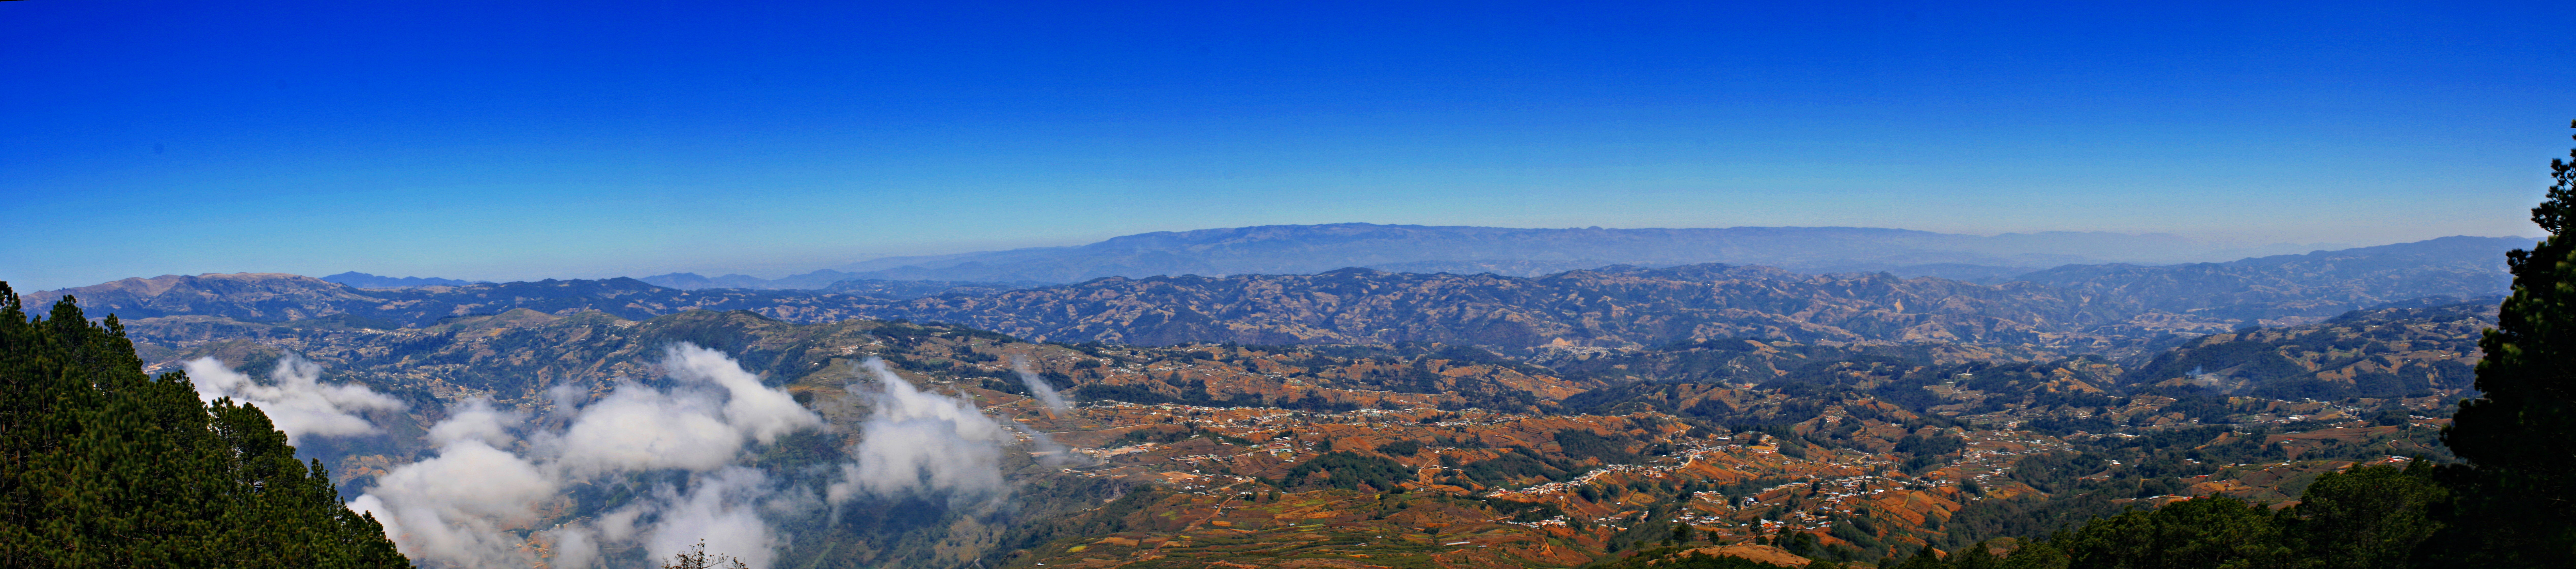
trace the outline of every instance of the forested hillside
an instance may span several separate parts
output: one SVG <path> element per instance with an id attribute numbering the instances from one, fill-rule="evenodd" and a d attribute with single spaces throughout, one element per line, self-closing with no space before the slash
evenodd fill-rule
<path id="1" fill-rule="evenodd" d="M 224 398 L 202 403 L 190 378 L 182 371 L 146 376 L 116 317 L 92 324 L 73 299 L 63 299 L 42 315 L 27 314 L 4 282 L 0 284 L 0 503 L 0 565 L 19 567 L 220 566 L 390 568 L 409 567 L 374 517 L 344 509 L 324 464 L 297 460 L 297 450 L 257 406 Z"/>

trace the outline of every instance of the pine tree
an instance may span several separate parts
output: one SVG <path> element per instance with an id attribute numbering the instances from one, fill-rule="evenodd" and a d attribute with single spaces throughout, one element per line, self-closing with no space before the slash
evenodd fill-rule
<path id="1" fill-rule="evenodd" d="M 2444 431 L 2445 443 L 2470 466 L 2443 474 L 2458 502 L 2448 518 L 2453 527 L 2436 540 L 2440 555 L 2488 567 L 2566 567 L 2576 563 L 2576 237 L 2565 234 L 2576 221 L 2576 162 L 2552 159 L 2554 183 L 2543 202 L 2532 210 L 2532 221 L 2550 234 L 2533 248 L 2508 253 L 2514 291 L 2500 309 L 2497 327 L 2488 331 L 2479 343 L 2485 355 L 2477 367 L 2476 387 L 2484 396 L 2461 402 L 2453 425 Z"/>
<path id="2" fill-rule="evenodd" d="M 296 461 L 293 449 L 258 408 L 225 400 L 203 404 L 183 372 L 146 376 L 120 322 L 112 314 L 99 324 L 90 323 L 70 296 L 58 301 L 46 318 L 30 318 L 7 283 L 0 283 L 0 567 L 408 567 L 376 520 L 343 507 L 322 464 Z"/>

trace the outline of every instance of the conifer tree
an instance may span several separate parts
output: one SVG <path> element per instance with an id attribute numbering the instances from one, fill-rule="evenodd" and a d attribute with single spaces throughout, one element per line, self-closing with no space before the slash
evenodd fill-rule
<path id="1" fill-rule="evenodd" d="M 146 376 L 120 322 L 113 315 L 91 324 L 68 295 L 43 318 L 30 318 L 7 283 L 0 282 L 0 567 L 408 567 L 374 518 L 345 509 L 321 464 L 297 461 L 285 438 L 258 408 L 226 399 L 204 404 L 183 372 Z"/>
<path id="2" fill-rule="evenodd" d="M 2508 253 L 2514 291 L 2500 308 L 2498 323 L 2479 342 L 2485 356 L 2478 366 L 2475 386 L 2483 396 L 2463 402 L 2443 438 L 2451 451 L 2470 464 L 2443 476 L 2457 502 L 2449 521 L 2453 528 L 2437 541 L 2441 556 L 2488 567 L 2562 567 L 2576 564 L 2576 237 L 2566 233 L 2576 221 L 2576 162 L 2552 159 L 2554 181 L 2544 201 L 2532 210 L 2532 221 L 2549 234 L 2533 248 Z"/>

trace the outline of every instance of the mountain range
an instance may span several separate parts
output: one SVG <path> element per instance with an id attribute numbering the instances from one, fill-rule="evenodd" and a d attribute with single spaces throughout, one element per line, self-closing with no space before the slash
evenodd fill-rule
<path id="1" fill-rule="evenodd" d="M 1537 277 L 1404 273 L 1349 268 L 1320 274 L 1105 278 L 1072 285 L 1015 290 L 993 294 L 926 297 L 873 309 L 876 314 L 955 322 L 1032 338 L 1159 344 L 1199 341 L 1320 344 L 1428 341 L 1527 349 L 1550 345 L 1611 347 L 1741 337 L 1817 342 L 1959 342 L 2045 345 L 2082 351 L 2133 348 L 2164 334 L 2221 332 L 2241 326 L 2279 326 L 2319 322 L 2347 311 L 2427 297 L 2461 300 L 2504 292 L 2507 284 L 2499 253 L 2521 243 L 2516 239 L 2455 237 L 2398 245 L 2160 267 L 2116 265 L 2062 267 L 2003 284 L 1987 285 L 1932 277 L 1902 278 L 1886 273 L 1800 274 L 1774 268 L 1707 264 L 1652 269 L 1618 265 Z"/>
<path id="2" fill-rule="evenodd" d="M 1824 227 L 1751 227 L 1671 229 L 1548 229 L 1343 223 L 1244 227 L 1126 235 L 1086 245 L 876 259 L 772 280 L 737 274 L 707 277 L 694 273 L 672 273 L 638 278 L 648 283 L 675 288 L 817 289 L 849 279 L 1067 283 L 1113 276 L 1140 278 L 1159 275 L 1311 274 L 1350 266 L 1409 273 L 1486 273 L 1526 277 L 1619 264 L 1655 267 L 1712 263 L 1772 266 L 1805 273 L 1888 272 L 1904 277 L 1934 276 L 1992 284 L 2012 276 L 2059 265 L 2118 263 L 2155 264 L 2218 261 L 2261 255 L 2305 252 L 2342 246 L 2279 244 L 2255 248 L 2227 248 L 2166 234 L 2139 235 L 2103 232 L 2043 232 L 1981 236 L 1880 228 Z"/>
<path id="3" fill-rule="evenodd" d="M 491 281 L 469 281 L 454 279 L 427 277 L 388 277 L 353 271 L 321 277 L 321 280 L 362 288 L 398 288 L 432 286 L 453 286 L 473 284 L 480 282 L 487 283 Z"/>
<path id="4" fill-rule="evenodd" d="M 739 526 L 777 566 L 1102 567 L 1112 566 L 1407 567 L 1578 566 L 1623 555 L 1640 568 L 1703 538 L 1719 554 L 1780 560 L 1886 561 L 1913 551 L 1961 551 L 1996 537 L 2048 535 L 2089 517 L 2201 495 L 2284 503 L 2321 474 L 2394 455 L 2443 460 L 2437 409 L 2473 392 L 2471 366 L 2507 281 L 2498 252 L 2529 244 L 2514 238 L 2455 237 L 2403 244 L 2187 264 L 2078 264 L 1971 279 L 1721 263 L 1613 264 L 1531 275 L 1345 267 L 1309 273 L 1102 277 L 1071 283 L 846 278 L 795 290 L 666 287 L 631 278 L 389 286 L 371 275 L 216 274 L 138 278 L 23 296 L 33 306 L 73 296 L 91 314 L 114 314 L 148 371 L 183 369 L 205 386 L 274 384 L 236 394 L 311 426 L 317 416 L 280 395 L 374 394 L 364 408 L 323 406 L 371 428 L 339 435 L 306 433 L 297 456 L 327 463 L 341 497 L 408 524 L 396 534 L 424 564 L 466 566 L 562 559 L 595 538 L 597 556 L 640 567 L 664 548 L 634 541 L 629 526 L 688 529 L 693 505 L 740 501 Z M 666 443 L 806 412 L 809 426 L 682 465 L 679 452 L 555 456 L 551 441 L 589 440 L 582 449 Z M 428 515 L 491 492 L 494 469 L 448 458 L 469 455 L 499 466 L 580 463 L 517 488 L 505 526 Z M 441 529 L 502 545 L 485 552 L 414 537 Z M 933 483 L 939 491 L 852 491 L 845 484 Z M 946 424 L 991 430 L 984 439 L 950 439 Z M 734 413 L 741 401 L 776 403 L 767 413 Z M 441 438 L 488 426 L 489 440 Z"/>
<path id="5" fill-rule="evenodd" d="M 1092 559 L 1173 558 L 1259 567 L 1354 567 L 1265 561 L 1352 558 L 1411 567 L 1575 566 L 1668 539 L 1681 522 L 1717 542 L 1778 544 L 1759 553 L 1795 566 L 1809 559 L 1876 560 L 1930 545 L 1956 550 L 1993 537 L 2044 535 L 2071 522 L 2189 493 L 2282 503 L 2318 474 L 2393 454 L 2439 453 L 2437 424 L 2408 418 L 2464 392 L 2479 331 L 2495 321 L 2491 303 L 2355 311 L 2321 324 L 2207 335 L 2153 358 L 2059 357 L 1958 345 L 1854 346 L 1720 339 L 1537 362 L 1455 345 L 1301 346 L 1034 344 L 964 326 L 859 320 L 798 325 L 743 312 L 688 311 L 637 321 L 589 310 L 556 315 L 523 308 L 392 331 L 355 329 L 325 318 L 237 331 L 148 359 L 165 369 L 208 356 L 247 374 L 315 374 L 335 385 L 363 385 L 406 403 L 406 410 L 365 412 L 375 432 L 305 439 L 298 455 L 327 463 L 343 496 L 394 493 L 425 483 L 415 467 L 449 452 L 422 433 L 451 432 L 494 406 L 578 433 L 588 414 L 637 406 L 638 376 L 675 386 L 641 401 L 688 397 L 674 345 L 713 347 L 730 369 L 821 415 L 831 426 L 761 444 L 736 460 L 778 484 L 716 486 L 666 472 L 581 480 L 530 498 L 529 527 L 572 527 L 644 508 L 670 512 L 688 482 L 781 504 L 754 520 L 779 536 L 776 566 L 1103 567 Z M 798 491 L 831 484 L 844 449 L 920 434 L 868 419 L 899 403 L 861 399 L 870 358 L 887 365 L 883 377 L 972 402 L 979 415 L 1032 430 L 1026 444 L 961 469 L 1010 479 L 1012 507 L 996 509 L 968 501 L 858 495 L 856 503 L 799 507 Z M 519 556 L 559 555 L 560 534 L 505 533 Z M 1065 390 L 1081 407 L 1054 409 L 1032 395 L 1039 378 Z M 458 565 L 459 552 L 416 547 L 415 554 Z M 628 561 L 654 553 L 630 546 L 602 551 Z M 972 457 L 982 446 L 940 447 Z"/>
<path id="6" fill-rule="evenodd" d="M 1264 344 L 1384 344 L 1413 341 L 1481 345 L 1517 352 L 1562 347 L 1616 348 L 1739 337 L 1830 343 L 1951 342 L 2038 346 L 2083 352 L 2140 350 L 2171 336 L 2216 333 L 2249 326 L 2285 326 L 2320 322 L 2351 310 L 2403 302 L 2453 302 L 2501 294 L 2508 284 L 2498 253 L 2524 243 L 2512 238 L 2453 237 L 2406 244 L 2182 265 L 2078 265 L 2046 270 L 1999 284 L 1878 273 L 1802 274 L 1772 267 L 1708 264 L 1655 268 L 1620 265 L 1531 277 L 1492 274 L 1402 273 L 1352 267 L 1315 274 L 1107 277 L 1074 284 L 1021 288 L 969 282 L 842 281 L 834 290 L 673 289 L 626 278 L 368 289 L 286 274 L 168 275 L 27 295 L 30 305 L 73 294 L 94 313 L 117 313 L 142 337 L 178 341 L 230 327 L 328 318 L 356 327 L 389 329 L 424 326 L 449 318 L 526 309 L 553 315 L 592 310 L 634 320 L 689 310 L 746 310 L 789 322 L 814 323 L 867 318 L 954 322 L 1034 340 L 1162 345 L 1192 342 Z"/>

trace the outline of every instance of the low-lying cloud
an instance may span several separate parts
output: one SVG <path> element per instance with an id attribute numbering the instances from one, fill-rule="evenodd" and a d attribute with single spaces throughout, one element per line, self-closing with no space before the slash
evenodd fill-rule
<path id="1" fill-rule="evenodd" d="M 717 468 L 733 462 L 746 443 L 743 434 L 719 414 L 720 404 L 704 394 L 685 390 L 663 391 L 622 380 L 602 399 L 583 408 L 560 437 L 548 437 L 543 444 L 556 452 L 558 463 L 580 474 L 673 468 L 696 471 Z"/>
<path id="2" fill-rule="evenodd" d="M 509 443 L 502 429 L 516 425 L 516 415 L 494 412 L 482 400 L 468 402 L 451 419 L 432 429 L 431 436 L 441 440 L 435 457 L 394 468 L 348 506 L 353 510 L 371 513 L 380 521 L 405 555 L 416 560 L 461 567 L 526 566 L 519 540 L 501 530 L 529 525 L 537 520 L 536 506 L 559 491 L 562 483 L 556 471 L 493 445 Z"/>
<path id="3" fill-rule="evenodd" d="M 871 405 L 872 413 L 861 425 L 863 440 L 854 451 L 854 462 L 843 466 L 844 481 L 831 487 L 827 497 L 835 505 L 861 493 L 892 496 L 910 492 L 954 492 L 964 496 L 990 495 L 1003 489 L 999 466 L 1001 446 L 1017 438 L 964 399 L 921 391 L 895 374 L 881 359 L 869 358 L 861 366 L 865 380 L 846 387 Z"/>
<path id="4" fill-rule="evenodd" d="M 676 385 L 668 391 L 654 389 L 629 381 L 620 381 L 605 398 L 581 408 L 567 431 L 542 442 L 556 450 L 560 463 L 582 474 L 631 470 L 680 469 L 702 472 L 732 463 L 748 442 L 769 443 L 784 433 L 823 427 L 822 417 L 797 404 L 789 393 L 763 386 L 757 378 L 719 351 L 682 343 L 667 350 L 663 368 Z"/>
<path id="5" fill-rule="evenodd" d="M 477 400 L 460 403 L 427 434 L 436 456 L 391 469 L 349 507 L 375 514 L 404 553 L 424 565 L 438 567 L 526 567 L 537 561 L 531 545 L 551 548 L 550 567 L 575 568 L 625 563 L 636 549 L 665 556 L 704 540 L 708 553 L 732 556 L 755 568 L 767 567 L 789 538 L 778 534 L 771 520 L 803 517 L 863 495 L 886 497 L 937 493 L 964 500 L 989 500 L 1008 495 L 999 460 L 1017 428 L 988 418 L 968 400 L 920 390 L 873 357 L 859 366 L 861 379 L 846 388 L 870 408 L 849 461 L 816 471 L 823 478 L 798 485 L 741 464 L 754 443 L 770 443 L 794 432 L 829 428 L 819 415 L 799 404 L 785 390 L 767 387 L 734 360 L 713 350 L 683 343 L 667 350 L 661 366 L 671 381 L 667 389 L 621 379 L 606 395 L 582 405 L 575 389 L 554 390 L 560 428 L 540 428 L 529 417 Z M 678 471 L 681 475 L 612 510 L 552 528 L 536 529 L 566 489 L 581 483 L 606 483 L 633 473 Z"/>
<path id="6" fill-rule="evenodd" d="M 270 383 L 262 384 L 208 356 L 184 362 L 184 368 L 204 403 L 228 396 L 237 402 L 256 405 L 269 417 L 276 429 L 287 434 L 291 445 L 308 435 L 339 436 L 369 434 L 377 431 L 376 427 L 357 413 L 369 410 L 401 410 L 407 406 L 400 401 L 357 384 L 326 385 L 320 383 L 320 366 L 292 353 L 280 360 L 269 375 Z"/>
<path id="7" fill-rule="evenodd" d="M 626 473 L 673 470 L 689 472 L 684 482 L 664 486 L 597 519 L 538 532 L 553 545 L 552 567 L 587 567 L 601 564 L 604 546 L 641 546 L 663 556 L 705 539 L 711 553 L 729 555 L 761 568 L 768 564 L 777 541 L 759 515 L 761 506 L 785 496 L 809 496 L 776 488 L 761 471 L 735 466 L 750 443 L 768 443 L 789 432 L 825 428 L 822 417 L 796 403 L 786 391 L 767 387 L 723 353 L 682 343 L 665 351 L 662 366 L 673 385 L 667 390 L 622 380 L 601 400 L 556 411 L 572 415 L 561 431 L 530 431 L 522 415 L 493 409 L 486 401 L 466 401 L 427 433 L 437 448 L 435 457 L 391 469 L 349 507 L 376 514 L 405 554 L 430 565 L 464 567 L 526 567 L 535 559 L 511 531 L 538 521 L 538 509 L 570 483 Z"/>

